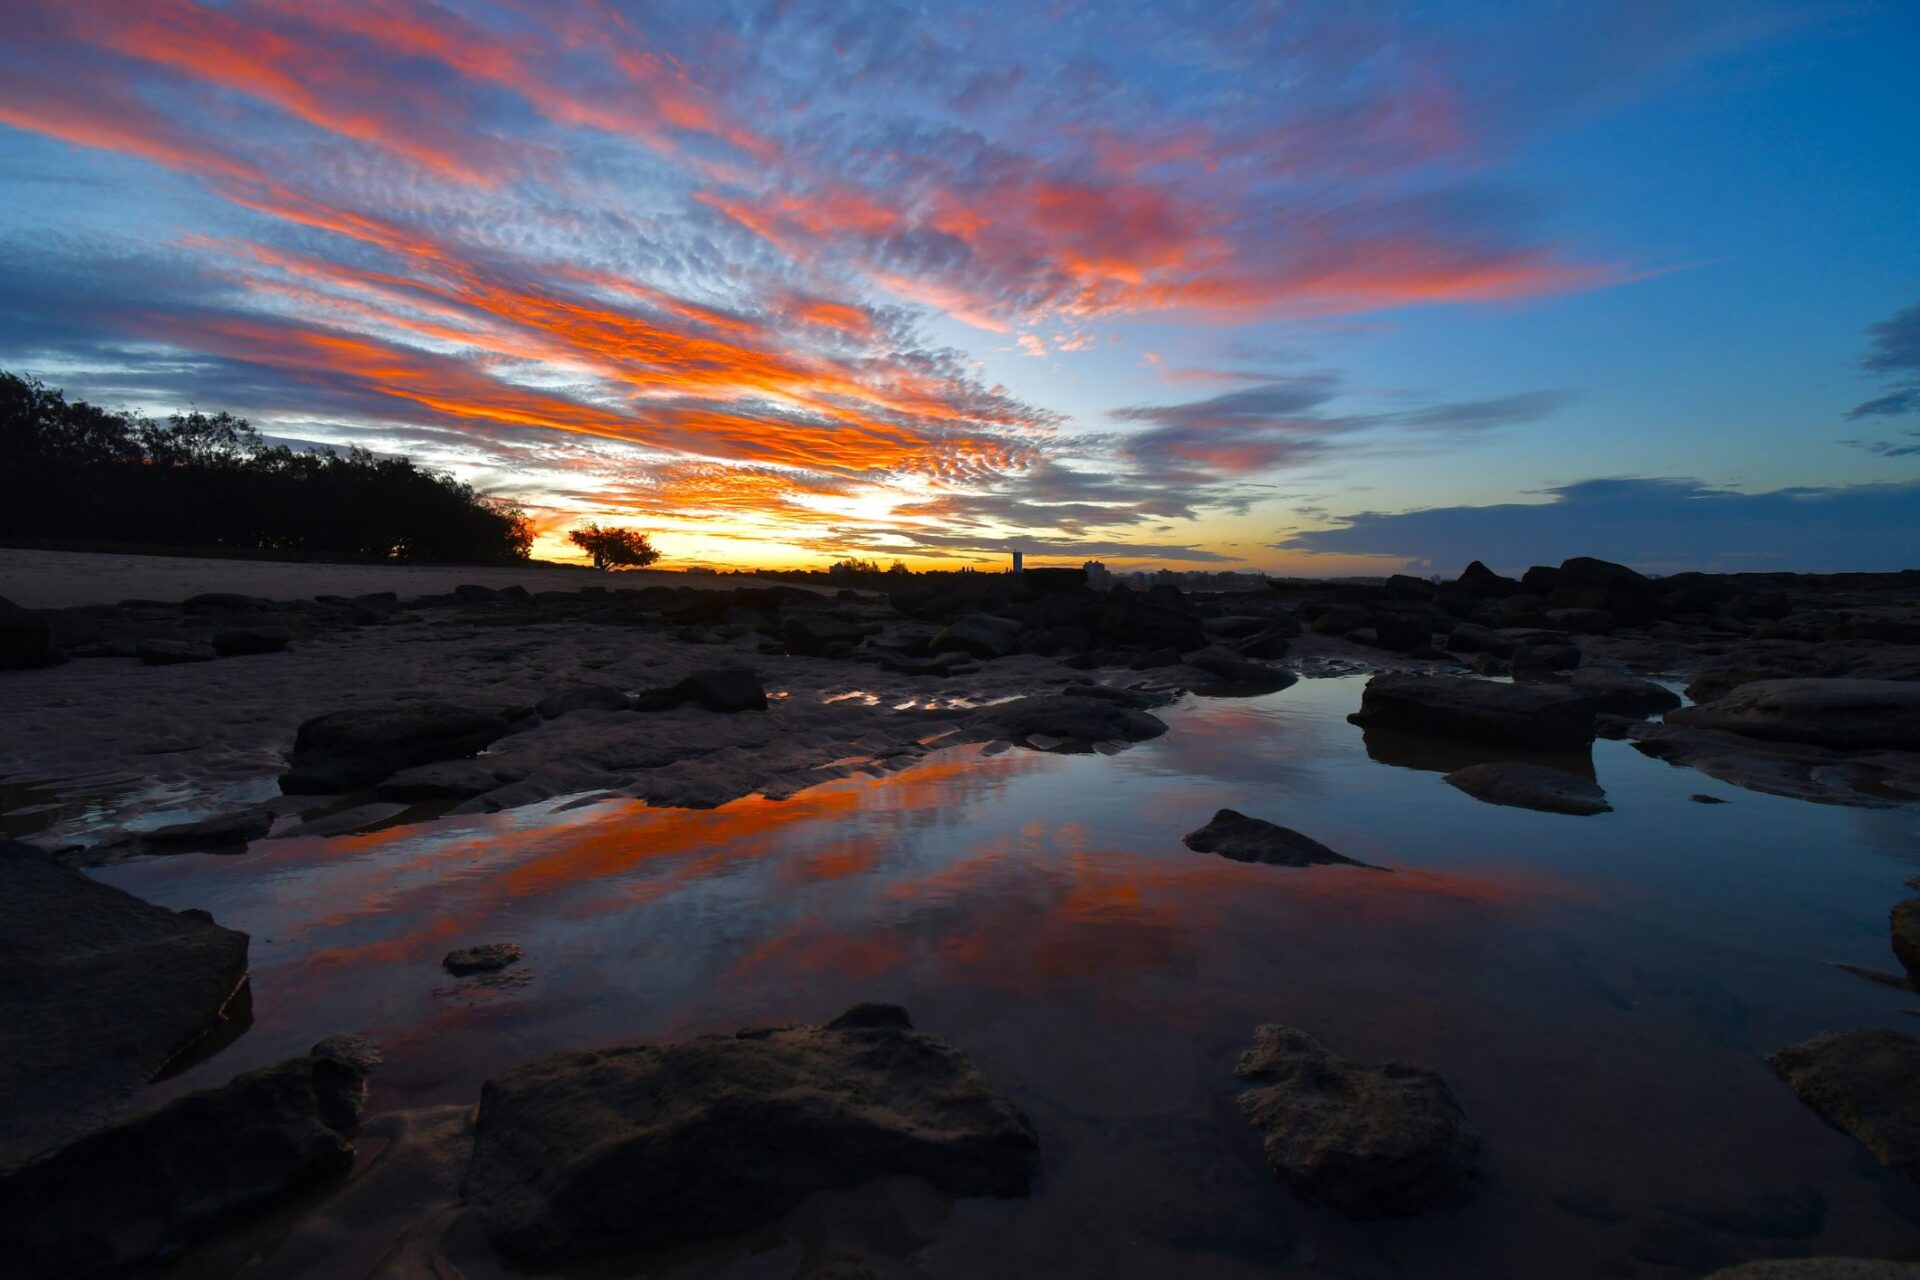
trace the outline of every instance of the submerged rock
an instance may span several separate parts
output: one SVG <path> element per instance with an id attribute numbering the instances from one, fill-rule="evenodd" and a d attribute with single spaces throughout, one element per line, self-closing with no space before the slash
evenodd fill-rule
<path id="1" fill-rule="evenodd" d="M 1373 676 L 1365 687 L 1360 710 L 1348 718 L 1365 727 L 1394 728 L 1425 735 L 1553 750 L 1585 747 L 1592 742 L 1599 697 L 1563 684 L 1506 684 L 1467 677 L 1387 673 Z"/>
<path id="2" fill-rule="evenodd" d="M 342 710 L 308 720 L 299 727 L 290 759 L 290 770 L 279 780 L 282 791 L 288 794 L 338 794 L 370 786 L 405 768 L 474 755 L 508 732 L 508 722 L 499 716 L 443 702 L 428 701 L 384 707 Z"/>
<path id="3" fill-rule="evenodd" d="M 1140 709 L 1100 697 L 1066 693 L 1028 697 L 984 708 L 966 721 L 973 735 L 1024 741 L 1037 738 L 1057 739 L 1064 746 L 1081 746 L 1108 741 L 1138 742 L 1165 734 L 1165 723 Z"/>
<path id="4" fill-rule="evenodd" d="M 735 1233 L 775 1220 L 812 1191 L 856 1186 L 883 1176 L 916 1176 L 953 1195 L 1024 1196 L 1036 1169 L 1039 1148 L 1031 1124 L 952 1046 L 914 1030 L 898 1006 L 862 1005 L 826 1025 L 756 1029 L 668 1044 L 558 1054 L 486 1082 L 478 1114 L 475 1147 L 462 1190 L 496 1246 L 513 1257 L 547 1262 L 622 1245 L 642 1246 Z"/>
<path id="5" fill-rule="evenodd" d="M 1486 803 L 1587 817 L 1612 810 L 1603 790 L 1591 779 L 1559 769 L 1535 764 L 1502 761 L 1477 764 L 1446 774 L 1444 781 Z"/>
<path id="6" fill-rule="evenodd" d="M 143 833 L 141 838 L 144 844 L 174 851 L 209 849 L 242 850 L 249 842 L 266 836 L 273 826 L 274 814 L 264 809 L 251 809 L 213 815 L 200 820 L 170 825 Z"/>
<path id="7" fill-rule="evenodd" d="M 1397 1063 L 1369 1065 L 1340 1058 L 1299 1029 L 1268 1024 L 1255 1030 L 1255 1046 L 1242 1055 L 1234 1074 L 1256 1086 L 1239 1095 L 1241 1107 L 1261 1134 L 1269 1165 L 1302 1198 L 1357 1220 L 1405 1216 L 1462 1202 L 1470 1196 L 1479 1168 L 1480 1138 L 1450 1087 L 1433 1071 Z"/>
<path id="8" fill-rule="evenodd" d="M 222 1087 L 186 1095 L 147 1115 L 85 1136 L 0 1174 L 0 1244 L 10 1274 L 28 1280 L 90 1276 L 161 1257 L 321 1179 L 347 1173 L 355 1151 L 349 1136 L 365 1099 L 364 1069 L 346 1056 L 329 1052 L 291 1059 L 235 1078 Z"/>
<path id="9" fill-rule="evenodd" d="M 1920 1180 L 1920 1039 L 1880 1028 L 1825 1033 L 1801 1044 L 1776 1052 L 1767 1061 L 1824 1120 L 1859 1140 L 1886 1167 L 1910 1179 Z"/>
<path id="10" fill-rule="evenodd" d="M 453 950 L 443 957 L 442 966 L 450 973 L 457 976 L 479 973 L 499 971 L 524 958 L 524 950 L 518 943 L 500 942 Z"/>
<path id="11" fill-rule="evenodd" d="M 1739 685 L 1709 704 L 1669 712 L 1667 722 L 1707 730 L 1722 730 L 1750 737 L 1847 749 L 1885 748 L 1920 752 L 1920 682 L 1850 678 L 1793 678 L 1754 681 Z"/>
<path id="12" fill-rule="evenodd" d="M 248 935 L 215 925 L 198 915 L 169 911 L 96 881 L 25 844 L 0 841 L 0 964 L 8 978 L 0 987 L 0 1164 L 73 1132 L 79 1119 L 117 1101 L 143 1083 L 218 1023 L 222 1009 L 246 977 Z"/>
<path id="13" fill-rule="evenodd" d="M 1213 853 L 1236 861 L 1300 867 L 1319 864 L 1365 865 L 1332 850 L 1300 832 L 1263 820 L 1246 816 L 1230 809 L 1220 809 L 1207 825 L 1185 836 L 1182 843 L 1196 852 Z"/>

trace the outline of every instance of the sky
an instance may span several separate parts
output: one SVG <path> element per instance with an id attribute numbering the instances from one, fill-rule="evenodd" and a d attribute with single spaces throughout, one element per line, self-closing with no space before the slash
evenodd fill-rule
<path id="1" fill-rule="evenodd" d="M 566 559 L 565 531 L 588 519 L 646 529 L 671 565 L 791 567 L 856 556 L 931 568 L 1028 561 L 1299 573 L 1454 572 L 1475 557 L 1503 570 L 1590 553 L 1652 569 L 1896 569 L 1920 564 L 1920 11 L 1910 0 L 1519 0 L 1041 4 L 559 0 L 12 0 L 0 8 L 0 366 L 116 408 L 235 410 L 272 438 L 406 454 L 527 507 L 541 532 L 534 554 Z"/>

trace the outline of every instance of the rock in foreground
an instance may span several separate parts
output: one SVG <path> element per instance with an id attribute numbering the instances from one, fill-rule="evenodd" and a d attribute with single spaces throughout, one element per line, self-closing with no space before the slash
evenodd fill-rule
<path id="1" fill-rule="evenodd" d="M 883 1176 L 914 1175 L 953 1195 L 1025 1195 L 1036 1167 L 1039 1147 L 1032 1127 L 952 1046 L 916 1031 L 898 1006 L 861 1005 L 826 1025 L 751 1030 L 676 1043 L 560 1054 L 528 1064 L 486 1083 L 478 1113 L 476 1144 L 463 1189 L 497 1247 L 517 1258 L 551 1260 L 623 1245 L 643 1246 L 735 1233 L 775 1220 L 812 1191 L 855 1186 Z"/>
<path id="2" fill-rule="evenodd" d="M 1369 1066 L 1341 1058 L 1298 1029 L 1268 1024 L 1257 1029 L 1255 1046 L 1241 1056 L 1235 1075 L 1256 1085 L 1239 1096 L 1242 1109 L 1263 1135 L 1264 1151 L 1273 1170 L 1302 1198 L 1358 1220 L 1405 1216 L 1462 1202 L 1470 1196 L 1479 1166 L 1480 1139 L 1450 1087 L 1433 1071 L 1396 1063 Z"/>
<path id="3" fill-rule="evenodd" d="M 1445 775 L 1445 782 L 1486 803 L 1587 817 L 1612 810 L 1597 782 L 1567 771 L 1537 764 L 1501 761 L 1472 765 Z"/>
<path id="4" fill-rule="evenodd" d="M 1506 684 L 1466 677 L 1383 674 L 1372 677 L 1363 693 L 1361 709 L 1348 718 L 1354 723 L 1445 738 L 1551 750 L 1585 748 L 1594 740 L 1598 695 L 1564 685 Z"/>
<path id="5" fill-rule="evenodd" d="M 1748 1262 L 1713 1272 L 1706 1280 L 1920 1280 L 1920 1263 L 1883 1260 L 1832 1257 L 1828 1258 L 1776 1259 Z"/>
<path id="6" fill-rule="evenodd" d="M 967 722 L 976 736 L 996 736 L 1023 743 L 1036 738 L 1053 739 L 1067 745 L 1086 745 L 1110 741 L 1136 742 L 1157 737 L 1167 732 L 1165 723 L 1140 709 L 1102 698 L 1062 693 L 1028 697 L 983 708 Z"/>
<path id="7" fill-rule="evenodd" d="M 1229 809 L 1220 809 L 1207 825 L 1185 836 L 1182 843 L 1196 852 L 1215 853 L 1235 861 L 1299 867 L 1320 864 L 1366 865 L 1338 853 L 1297 831 Z"/>
<path id="8" fill-rule="evenodd" d="M 1738 686 L 1713 702 L 1669 712 L 1668 722 L 1697 728 L 1727 731 L 1751 737 L 1846 749 L 1881 748 L 1920 752 L 1920 682 L 1847 678 L 1792 678 L 1752 681 Z"/>
<path id="9" fill-rule="evenodd" d="M 348 1172 L 355 1152 L 349 1137 L 366 1095 L 362 1067 L 331 1052 L 296 1058 L 237 1077 L 222 1087 L 187 1095 L 129 1123 L 95 1132 L 0 1174 L 0 1251 L 8 1260 L 8 1274 L 25 1279 L 95 1275 L 166 1254 L 318 1180 Z"/>
<path id="10" fill-rule="evenodd" d="M 1910 1179 L 1920 1180 L 1920 1040 L 1888 1029 L 1857 1029 L 1823 1034 L 1774 1054 L 1768 1059 L 1777 1074 L 1797 1091 L 1802 1100 L 1826 1121 L 1861 1141 L 1884 1166 Z"/>
<path id="11" fill-rule="evenodd" d="M 524 950 L 519 944 L 510 942 L 484 944 L 452 951 L 443 956 L 442 964 L 446 971 L 456 976 L 501 971 L 524 957 Z"/>
<path id="12" fill-rule="evenodd" d="M 219 1021 L 220 1011 L 246 976 L 249 936 L 186 914 L 170 911 L 98 882 L 24 844 L 0 841 L 0 964 L 8 978 L 0 987 L 0 1164 L 72 1132 L 76 1118 L 110 1103 L 147 1080 Z"/>
<path id="13" fill-rule="evenodd" d="M 309 719 L 298 728 L 288 771 L 279 781 L 285 794 L 339 794 L 370 786 L 401 770 L 419 765 L 474 755 L 508 732 L 508 723 L 498 716 L 442 702 L 427 701 L 386 707 L 344 710 Z"/>

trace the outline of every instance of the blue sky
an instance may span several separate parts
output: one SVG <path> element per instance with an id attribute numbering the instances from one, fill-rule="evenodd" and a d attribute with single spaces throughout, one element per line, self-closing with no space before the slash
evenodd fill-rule
<path id="1" fill-rule="evenodd" d="M 1015 545 L 1048 558 L 1329 573 L 1455 568 L 1476 555 L 1504 568 L 1585 551 L 1659 568 L 1900 568 L 1920 543 L 1920 324 L 1919 8 L 1905 3 L 910 5 L 353 0 L 318 8 L 285 0 L 106 0 L 83 7 L 27 0 L 0 16 L 0 363 L 110 405 L 231 407 L 278 437 L 406 451 L 530 504 L 548 552 L 583 517 L 641 524 L 679 562 L 791 565 L 859 553 L 929 566 L 995 559 Z"/>

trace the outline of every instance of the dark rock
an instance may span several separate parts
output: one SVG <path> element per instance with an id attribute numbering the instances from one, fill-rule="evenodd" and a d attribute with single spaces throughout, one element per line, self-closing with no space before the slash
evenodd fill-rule
<path id="1" fill-rule="evenodd" d="M 983 708 L 965 722 L 975 737 L 991 736 L 1022 742 L 1038 737 L 1061 740 L 1062 744 L 1080 746 L 1112 741 L 1136 742 L 1164 735 L 1167 725 L 1145 711 L 1100 699 L 1066 694 L 1032 696 Z"/>
<path id="2" fill-rule="evenodd" d="M 1366 865 L 1338 853 L 1297 831 L 1227 809 L 1220 809 L 1207 825 L 1186 835 L 1182 842 L 1195 852 L 1214 853 L 1235 861 L 1299 867 L 1321 864 Z"/>
<path id="3" fill-rule="evenodd" d="M 1464 677 L 1384 673 L 1371 678 L 1363 694 L 1361 710 L 1348 718 L 1359 725 L 1398 729 L 1434 736 L 1547 749 L 1569 749 L 1587 746 L 1593 740 L 1598 698 L 1589 693 L 1558 685 L 1511 685 Z"/>
<path id="4" fill-rule="evenodd" d="M 1004 657 L 1017 651 L 1022 624 L 1018 619 L 998 617 L 982 614 L 969 614 L 938 633 L 930 644 L 934 654 L 957 650 L 979 659 L 992 659 Z"/>
<path id="5" fill-rule="evenodd" d="M 624 711 L 630 707 L 631 699 L 627 693 L 611 686 L 596 684 L 580 684 L 561 689 L 541 700 L 537 705 L 538 712 L 544 719 L 555 719 L 581 710 Z"/>
<path id="6" fill-rule="evenodd" d="M 210 645 L 199 641 L 175 639 L 156 638 L 138 641 L 134 654 L 143 664 L 153 666 L 186 664 L 213 661 L 218 655 Z"/>
<path id="7" fill-rule="evenodd" d="M 180 607 L 187 611 L 196 613 L 249 612 L 268 606 L 271 602 L 239 593 L 223 592 L 208 592 L 193 596 L 182 602 Z"/>
<path id="8" fill-rule="evenodd" d="M 1580 665 L 1582 658 L 1580 650 L 1573 645 L 1549 644 L 1524 644 L 1517 646 L 1510 658 L 1512 669 L 1517 676 L 1524 672 L 1556 672 L 1573 670 Z"/>
<path id="9" fill-rule="evenodd" d="M 754 672 L 744 668 L 709 668 L 695 671 L 682 680 L 676 688 L 683 699 L 715 712 L 728 713 L 767 709 L 767 698 L 764 688 Z"/>
<path id="10" fill-rule="evenodd" d="M 245 845 L 268 834 L 273 824 L 273 814 L 262 808 L 218 814 L 199 820 L 162 827 L 142 834 L 143 844 L 171 849 L 212 849 Z"/>
<path id="11" fill-rule="evenodd" d="M 1650 619 L 1660 613 L 1655 583 L 1626 566 L 1587 557 L 1578 557 L 1562 562 L 1548 603 L 1556 609 L 1590 609 L 1606 612 L 1622 623 L 1630 625 Z"/>
<path id="12" fill-rule="evenodd" d="M 524 958 L 524 949 L 517 943 L 501 942 L 485 944 L 452 951 L 443 957 L 442 965 L 451 975 L 462 976 L 477 973 L 497 972 Z"/>
<path id="13" fill-rule="evenodd" d="M 1129 664 L 1131 670 L 1138 671 L 1154 670 L 1179 665 L 1182 660 L 1178 651 L 1171 649 L 1158 649 L 1147 652 Z"/>
<path id="14" fill-rule="evenodd" d="M 1730 803 L 1723 798 L 1703 793 L 1695 793 L 1688 797 L 1690 801 L 1706 805 L 1721 805 Z"/>
<path id="15" fill-rule="evenodd" d="M 1920 986 L 1920 898 L 1912 898 L 1898 904 L 1889 912 L 1892 950 L 1916 986 Z"/>
<path id="16" fill-rule="evenodd" d="M 0 1164 L 70 1133 L 76 1118 L 116 1101 L 144 1082 L 219 1022 L 221 1011 L 246 976 L 248 935 L 147 903 L 96 881 L 25 844 L 0 840 L 0 966 L 9 976 L 0 989 Z"/>
<path id="17" fill-rule="evenodd" d="M 21 607 L 0 597 L 0 670 L 37 668 L 56 664 L 63 660 L 56 646 L 52 623 L 42 614 Z"/>
<path id="18" fill-rule="evenodd" d="M 1515 593 L 1520 585 L 1517 581 L 1495 573 L 1482 562 L 1475 560 L 1464 569 L 1456 581 L 1458 585 L 1483 596 L 1505 596 Z"/>
<path id="19" fill-rule="evenodd" d="M 1557 583 L 1559 572 L 1557 568 L 1549 566 L 1531 566 L 1520 578 L 1520 587 L 1523 592 L 1542 597 L 1550 596 Z"/>
<path id="20" fill-rule="evenodd" d="M 1794 1087 L 1800 1098 L 1826 1121 L 1862 1142 L 1883 1165 L 1908 1179 L 1920 1180 L 1920 1040 L 1885 1029 L 1857 1029 L 1826 1033 L 1771 1055 L 1768 1061 L 1780 1077 Z"/>
<path id="21" fill-rule="evenodd" d="M 279 782 L 286 794 L 338 794 L 367 787 L 411 766 L 474 755 L 508 732 L 508 722 L 499 716 L 442 702 L 431 701 L 337 711 L 308 720 L 298 728 L 288 771 Z"/>
<path id="22" fill-rule="evenodd" d="M 1210 638 L 1232 640 L 1245 639 L 1268 632 L 1272 623 L 1265 616 L 1241 615 L 1228 615 L 1222 617 L 1206 619 L 1203 623 L 1203 629 Z"/>
<path id="23" fill-rule="evenodd" d="M 1412 600 L 1431 601 L 1437 595 L 1437 584 L 1424 579 L 1402 574 L 1395 574 L 1388 578 L 1385 585 L 1388 593 L 1399 598 Z"/>
<path id="24" fill-rule="evenodd" d="M 787 653 L 804 656 L 823 656 L 830 648 L 841 645 L 856 646 L 864 640 L 867 631 L 864 627 L 821 612 L 795 612 L 785 615 L 780 633 Z"/>
<path id="25" fill-rule="evenodd" d="M 1618 628 L 1618 622 L 1611 613 L 1595 609 L 1563 608 L 1546 610 L 1544 614 L 1549 626 L 1574 634 L 1608 635 Z"/>
<path id="26" fill-rule="evenodd" d="M 384 801 L 422 801 L 469 798 L 495 789 L 504 780 L 499 772 L 477 761 L 458 760 L 435 762 L 399 771 L 376 785 L 375 794 Z"/>
<path id="27" fill-rule="evenodd" d="M 1586 817 L 1611 810 L 1602 790 L 1593 780 L 1562 770 L 1535 764 L 1501 761 L 1472 765 L 1445 775 L 1445 782 L 1487 803 Z"/>
<path id="28" fill-rule="evenodd" d="M 1920 1280 L 1920 1263 L 1869 1259 L 1823 1257 L 1751 1261 L 1713 1272 L 1706 1280 Z"/>
<path id="29" fill-rule="evenodd" d="M 1606 713 L 1641 717 L 1677 708 L 1683 702 L 1678 695 L 1660 685 L 1620 672 L 1598 667 L 1584 667 L 1573 672 L 1568 681 L 1572 687 L 1595 694 L 1599 699 L 1600 710 Z"/>
<path id="30" fill-rule="evenodd" d="M 1503 658 L 1510 657 L 1519 646 L 1517 641 L 1491 628 L 1472 623 L 1462 623 L 1455 626 L 1449 636 L 1445 648 L 1457 653 L 1484 653 Z"/>
<path id="31" fill-rule="evenodd" d="M 1884 748 L 1920 752 L 1920 682 L 1847 678 L 1795 678 L 1758 681 L 1740 685 L 1708 705 L 1688 707 L 1668 713 L 1668 723 L 1735 733 L 1750 737 L 1851 749 Z"/>
<path id="32" fill-rule="evenodd" d="M 1257 1086 L 1239 1095 L 1242 1109 L 1263 1135 L 1265 1153 L 1273 1170 L 1302 1198 L 1355 1219 L 1399 1217 L 1460 1203 L 1469 1197 L 1478 1173 L 1480 1139 L 1450 1087 L 1434 1072 L 1402 1064 L 1367 1065 L 1340 1058 L 1301 1031 L 1277 1024 L 1257 1028 L 1255 1047 L 1243 1054 L 1234 1073 Z"/>
<path id="33" fill-rule="evenodd" d="M 491 588 L 476 584 L 461 584 L 454 587 L 452 594 L 460 602 L 470 604 L 488 603 L 500 598 L 501 593 Z"/>
<path id="34" fill-rule="evenodd" d="M 1291 686 L 1299 679 L 1294 673 L 1248 660 L 1231 651 L 1216 649 L 1207 649 L 1186 656 L 1184 661 L 1189 665 L 1212 676 L 1224 686 L 1238 690 L 1270 692 Z"/>
<path id="35" fill-rule="evenodd" d="M 344 1176 L 351 1167 L 355 1149 L 349 1137 L 366 1097 L 362 1067 L 337 1056 L 309 1055 L 239 1076 L 219 1088 L 188 1094 L 145 1116 L 88 1135 L 0 1174 L 0 1246 L 8 1260 L 8 1273 L 22 1278 L 90 1276 L 158 1259 L 324 1179 Z"/>
<path id="36" fill-rule="evenodd" d="M 1321 611 L 1311 620 L 1309 627 L 1315 634 L 1342 636 L 1369 625 L 1372 617 L 1364 608 L 1347 605 L 1334 605 Z"/>
<path id="37" fill-rule="evenodd" d="M 212 647 L 220 657 L 248 656 L 283 652 L 291 642 L 291 633 L 285 628 L 273 626 L 253 626 L 222 630 L 213 636 Z"/>
<path id="38" fill-rule="evenodd" d="M 1373 615 L 1374 643 L 1380 648 L 1399 653 L 1408 653 L 1430 647 L 1433 641 L 1433 627 L 1430 619 L 1424 615 L 1406 613 L 1380 612 Z"/>
<path id="39" fill-rule="evenodd" d="M 912 1029 L 904 1015 L 884 1006 L 857 1006 L 832 1024 L 751 1030 L 658 1046 L 636 1046 L 554 1055 L 490 1080 L 482 1090 L 474 1151 L 462 1191 L 496 1246 L 512 1257 L 545 1262 L 623 1246 L 644 1246 L 741 1232 L 775 1220 L 812 1192 L 854 1186 L 889 1176 L 919 1177 L 950 1195 L 1024 1196 L 1037 1167 L 1038 1145 L 1032 1126 L 951 1046 Z"/>
<path id="40" fill-rule="evenodd" d="M 1593 1221 L 1608 1224 L 1621 1222 L 1632 1216 L 1631 1210 L 1611 1199 L 1595 1192 L 1583 1190 L 1554 1193 L 1549 1199 L 1555 1206 L 1568 1213 Z"/>

